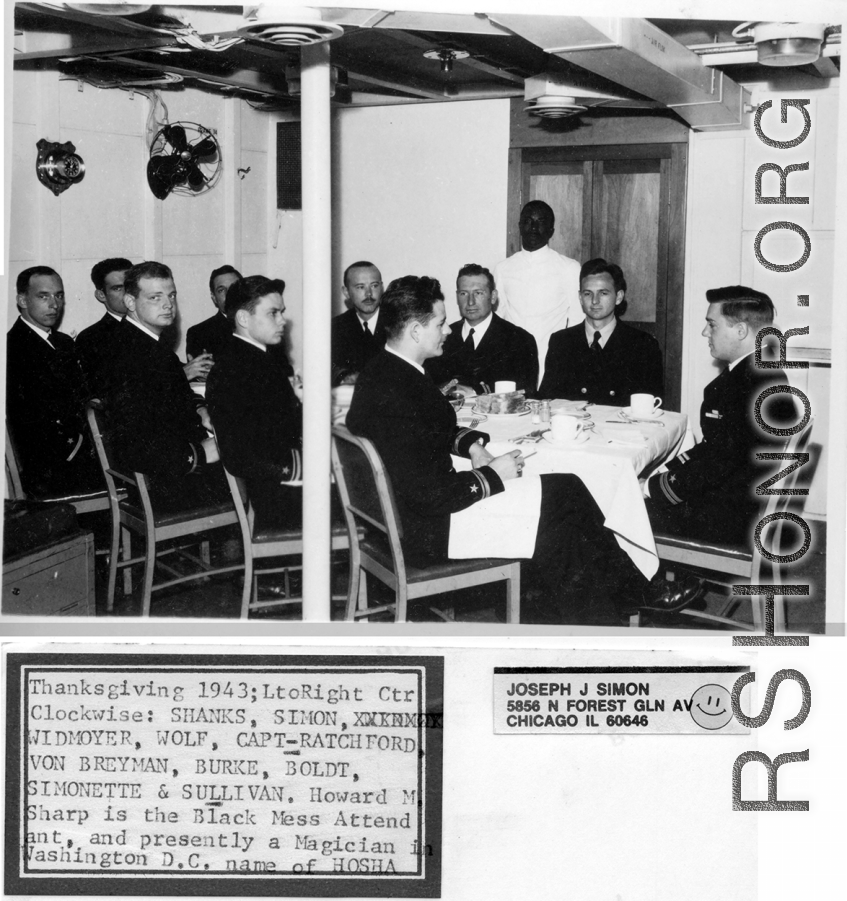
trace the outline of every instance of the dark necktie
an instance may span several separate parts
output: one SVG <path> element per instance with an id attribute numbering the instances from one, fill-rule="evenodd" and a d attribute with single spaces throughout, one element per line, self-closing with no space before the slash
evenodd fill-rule
<path id="1" fill-rule="evenodd" d="M 468 352 L 472 352 L 475 350 L 475 346 L 474 337 L 475 329 L 471 328 L 466 339 L 465 340 L 463 345 L 463 349 Z"/>
<path id="2" fill-rule="evenodd" d="M 56 346 L 52 332 L 49 332 L 46 339 L 49 344 L 56 350 Z"/>
<path id="3" fill-rule="evenodd" d="M 593 341 L 589 349 L 594 353 L 598 353 L 602 351 L 602 348 L 600 343 L 601 333 L 600 331 L 595 331 Z"/>
<path id="4" fill-rule="evenodd" d="M 365 346 L 369 348 L 373 347 L 374 343 L 374 335 L 370 330 L 367 320 L 363 324 L 363 330 L 364 340 Z"/>

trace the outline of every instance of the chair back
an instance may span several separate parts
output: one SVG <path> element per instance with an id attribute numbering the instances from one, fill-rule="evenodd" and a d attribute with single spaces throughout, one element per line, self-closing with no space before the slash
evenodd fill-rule
<path id="1" fill-rule="evenodd" d="M 104 415 L 102 409 L 90 404 L 87 409 L 88 423 L 98 458 L 106 483 L 110 505 L 116 512 L 119 502 L 127 496 L 118 486 L 135 486 L 141 503 L 148 526 L 152 529 L 154 517 L 146 479 L 142 473 L 136 472 L 130 473 L 117 469 L 113 461 L 113 453 L 108 431 L 104 426 Z"/>
<path id="2" fill-rule="evenodd" d="M 387 539 L 397 577 L 405 579 L 405 564 L 401 545 L 402 529 L 390 480 L 375 446 L 369 439 L 355 436 L 344 426 L 337 425 L 332 427 L 332 464 L 347 523 L 351 544 L 358 544 L 358 528 L 363 527 L 372 534 L 375 529 Z"/>
<path id="3" fill-rule="evenodd" d="M 20 475 L 20 470 L 17 455 L 11 434 L 7 422 L 6 427 L 5 461 L 6 469 L 7 497 L 11 500 L 18 500 L 25 499 L 25 494 L 23 490 Z"/>
<path id="4" fill-rule="evenodd" d="M 252 507 L 249 502 L 245 481 L 240 477 L 235 476 L 229 471 L 221 459 L 221 463 L 230 492 L 246 548 L 252 543 L 254 520 L 255 516 Z M 215 440 L 219 447 L 217 436 L 213 429 Z"/>

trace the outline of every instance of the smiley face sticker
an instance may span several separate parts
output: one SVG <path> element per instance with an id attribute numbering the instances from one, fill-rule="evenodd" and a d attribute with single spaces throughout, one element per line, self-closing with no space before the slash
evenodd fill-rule
<path id="1" fill-rule="evenodd" d="M 690 703 L 690 714 L 695 723 L 702 728 L 712 731 L 721 729 L 730 723 L 733 717 L 730 694 L 726 688 L 717 684 L 707 684 L 700 687 L 693 693 Z"/>

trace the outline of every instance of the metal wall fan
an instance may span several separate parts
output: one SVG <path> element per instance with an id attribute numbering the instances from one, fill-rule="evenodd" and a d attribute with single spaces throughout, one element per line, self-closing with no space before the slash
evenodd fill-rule
<path id="1" fill-rule="evenodd" d="M 158 199 L 163 200 L 172 193 L 195 196 L 211 189 L 217 182 L 221 174 L 222 162 L 219 144 L 213 132 L 201 125 L 183 121 L 163 126 L 156 134 L 150 146 L 150 157 L 147 167 L 148 184 L 152 192 Z"/>

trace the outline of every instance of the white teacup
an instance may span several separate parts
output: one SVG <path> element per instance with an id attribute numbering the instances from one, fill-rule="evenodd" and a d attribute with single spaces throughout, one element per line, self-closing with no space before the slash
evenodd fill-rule
<path id="1" fill-rule="evenodd" d="M 636 417 L 649 417 L 653 416 L 662 403 L 662 398 L 644 393 L 631 394 L 630 404 L 632 415 Z"/>
<path id="2" fill-rule="evenodd" d="M 555 442 L 572 442 L 576 440 L 583 430 L 583 421 L 573 416 L 562 414 L 558 414 L 552 417 L 550 424 L 551 433 Z"/>
<path id="3" fill-rule="evenodd" d="M 494 394 L 509 393 L 516 391 L 516 382 L 512 381 L 503 380 L 501 381 L 495 381 L 494 388 Z"/>

